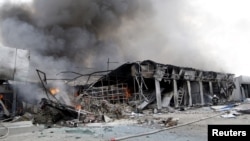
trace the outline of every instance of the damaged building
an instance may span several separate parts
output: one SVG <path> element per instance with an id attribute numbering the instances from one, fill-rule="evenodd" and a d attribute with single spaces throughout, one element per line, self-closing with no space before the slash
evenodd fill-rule
<path id="1" fill-rule="evenodd" d="M 126 63 L 115 69 L 116 70 L 99 71 L 89 74 L 79 75 L 71 80 L 75 81 L 85 75 L 85 85 L 73 85 L 76 89 L 74 93 L 70 93 L 75 97 L 71 97 L 72 105 L 67 105 L 59 102 L 56 98 L 45 85 L 48 83 L 43 80 L 49 80 L 44 72 L 38 71 L 39 76 L 46 92 L 47 92 L 47 99 L 43 97 L 42 102 L 41 111 L 35 116 L 34 121 L 38 123 L 47 123 L 49 120 L 51 125 L 52 124 L 62 120 L 65 121 L 71 121 L 75 119 L 79 122 L 87 123 L 92 122 L 98 122 L 107 121 L 107 119 L 119 119 L 126 116 L 126 109 L 129 116 L 133 110 L 135 112 L 140 112 L 146 109 L 152 109 L 156 112 L 160 112 L 170 108 L 181 109 L 186 107 L 201 106 L 208 106 L 213 104 L 212 98 L 216 95 L 219 99 L 219 104 L 224 104 L 232 100 L 232 96 L 235 89 L 234 74 L 205 71 L 196 69 L 163 64 L 157 63 L 150 60 L 146 60 L 141 62 Z M 96 77 L 96 76 L 100 77 L 96 81 L 90 82 L 91 77 Z"/>
<path id="2" fill-rule="evenodd" d="M 231 98 L 232 100 L 243 101 L 247 98 L 250 98 L 250 77 L 248 76 L 244 76 L 242 75 L 234 78 L 235 88 L 233 92 L 232 98 Z"/>
<path id="3" fill-rule="evenodd" d="M 150 60 L 146 60 L 141 62 L 126 63 L 102 77 L 97 81 L 81 89 L 79 97 L 89 97 L 93 99 L 105 99 L 112 103 L 117 103 L 126 102 L 132 104 L 136 109 L 141 110 L 153 103 L 156 103 L 155 108 L 158 110 L 169 107 L 180 108 L 182 107 L 212 105 L 212 98 L 215 94 L 218 97 L 220 102 L 226 102 L 230 100 L 235 88 L 234 79 L 234 74 L 200 70 L 191 68 L 162 64 Z"/>
<path id="4" fill-rule="evenodd" d="M 18 49 L 1 47 L 2 52 L 6 52 L 9 56 L 2 57 L 0 73 L 1 75 L 0 95 L 1 109 L 1 115 L 14 116 L 18 115 L 18 109 L 27 109 L 21 100 L 18 90 L 15 86 L 16 83 L 25 83 L 25 85 L 33 85 L 40 86 L 39 90 L 44 88 L 44 92 L 35 96 L 43 97 L 40 102 L 39 108 L 35 105 L 28 106 L 40 109 L 35 113 L 34 122 L 41 123 L 48 123 L 52 124 L 61 121 L 69 121 L 77 119 L 77 122 L 81 121 L 85 123 L 94 122 L 107 121 L 107 119 L 119 119 L 124 117 L 124 113 L 126 109 L 130 109 L 128 113 L 132 111 L 139 112 L 145 109 L 154 109 L 154 111 L 159 112 L 166 109 L 171 108 L 179 109 L 187 107 L 200 106 L 207 106 L 213 104 L 212 98 L 215 94 L 219 99 L 219 104 L 242 98 L 236 95 L 242 95 L 242 90 L 245 90 L 245 97 L 249 97 L 248 89 L 248 85 L 243 85 L 244 81 L 234 77 L 234 74 L 209 71 L 158 63 L 150 60 L 146 60 L 139 62 L 126 63 L 122 65 L 114 70 L 99 71 L 88 74 L 83 74 L 75 73 L 79 75 L 63 84 L 64 89 L 55 89 L 46 81 L 54 80 L 46 77 L 46 73 L 39 70 L 36 71 L 40 80 L 39 85 L 31 83 L 27 83 L 26 79 L 29 71 L 29 51 Z M 69 82 L 78 81 L 81 77 L 85 80 L 84 84 L 77 85 Z M 62 101 L 59 97 L 68 98 L 69 104 Z M 94 81 L 89 81 L 94 77 Z"/>
<path id="5" fill-rule="evenodd" d="M 0 46 L 0 51 L 2 54 L 0 57 L 0 119 L 4 117 L 16 116 L 22 112 L 22 101 L 20 101 L 20 98 L 17 91 L 16 87 L 13 87 L 18 83 L 25 83 L 28 75 L 29 69 L 30 54 L 28 50 L 14 48 L 4 47 Z"/>

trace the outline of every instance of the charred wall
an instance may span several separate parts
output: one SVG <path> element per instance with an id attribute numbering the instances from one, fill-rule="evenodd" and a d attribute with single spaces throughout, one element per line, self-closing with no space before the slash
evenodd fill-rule
<path id="1" fill-rule="evenodd" d="M 162 103 L 158 101 L 165 96 L 164 94 L 169 93 L 167 94 L 174 93 L 171 97 L 172 104 L 175 107 L 185 106 L 202 105 L 207 105 L 212 103 L 211 99 L 213 95 L 217 95 L 222 101 L 226 102 L 232 93 L 234 86 L 233 80 L 234 74 L 225 73 L 209 71 L 200 70 L 192 68 L 180 67 L 172 65 L 164 64 L 157 63 L 150 60 L 144 60 L 146 61 L 139 62 L 127 63 L 122 65 L 101 78 L 88 89 L 107 87 L 110 85 L 114 85 L 122 83 L 126 84 L 128 87 L 130 93 L 131 91 L 131 100 L 141 100 L 140 103 L 147 101 L 147 105 L 151 103 L 156 102 L 158 103 L 158 108 L 161 108 Z"/>

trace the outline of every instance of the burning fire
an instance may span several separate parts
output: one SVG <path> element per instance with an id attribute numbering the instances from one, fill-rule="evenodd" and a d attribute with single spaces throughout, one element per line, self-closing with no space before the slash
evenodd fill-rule
<path id="1" fill-rule="evenodd" d="M 57 88 L 50 88 L 49 90 L 52 95 L 54 95 L 60 92 L 61 91 Z"/>
<path id="2" fill-rule="evenodd" d="M 3 98 L 3 95 L 1 93 L 0 95 L 0 100 L 4 99 Z"/>
<path id="3" fill-rule="evenodd" d="M 125 90 L 125 98 L 128 99 L 131 97 L 131 93 L 129 89 L 127 87 Z"/>
<path id="4" fill-rule="evenodd" d="M 81 110 L 82 108 L 82 106 L 80 105 L 76 105 L 75 108 L 77 110 Z"/>

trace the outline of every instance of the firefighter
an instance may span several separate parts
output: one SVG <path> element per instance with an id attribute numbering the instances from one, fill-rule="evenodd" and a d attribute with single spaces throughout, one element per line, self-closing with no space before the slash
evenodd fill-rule
<path id="1" fill-rule="evenodd" d="M 213 105 L 218 105 L 219 101 L 219 97 L 218 99 L 217 95 L 213 95 L 212 101 Z"/>

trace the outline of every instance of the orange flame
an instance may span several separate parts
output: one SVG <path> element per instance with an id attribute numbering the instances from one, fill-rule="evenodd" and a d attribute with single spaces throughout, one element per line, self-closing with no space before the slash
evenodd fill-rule
<path id="1" fill-rule="evenodd" d="M 77 110 L 81 110 L 82 108 L 82 106 L 80 105 L 76 105 L 75 108 Z"/>
<path id="2" fill-rule="evenodd" d="M 131 93 L 129 89 L 127 87 L 125 90 L 125 98 L 128 99 L 131 97 Z"/>
<path id="3" fill-rule="evenodd" d="M 60 92 L 61 91 L 57 88 L 50 88 L 50 90 L 49 90 L 52 95 L 54 95 Z"/>
<path id="4" fill-rule="evenodd" d="M 2 100 L 4 96 L 1 94 L 0 95 L 0 100 Z"/>
<path id="5" fill-rule="evenodd" d="M 77 93 L 76 91 L 74 94 L 74 97 L 78 97 L 79 95 L 78 91 Z"/>

